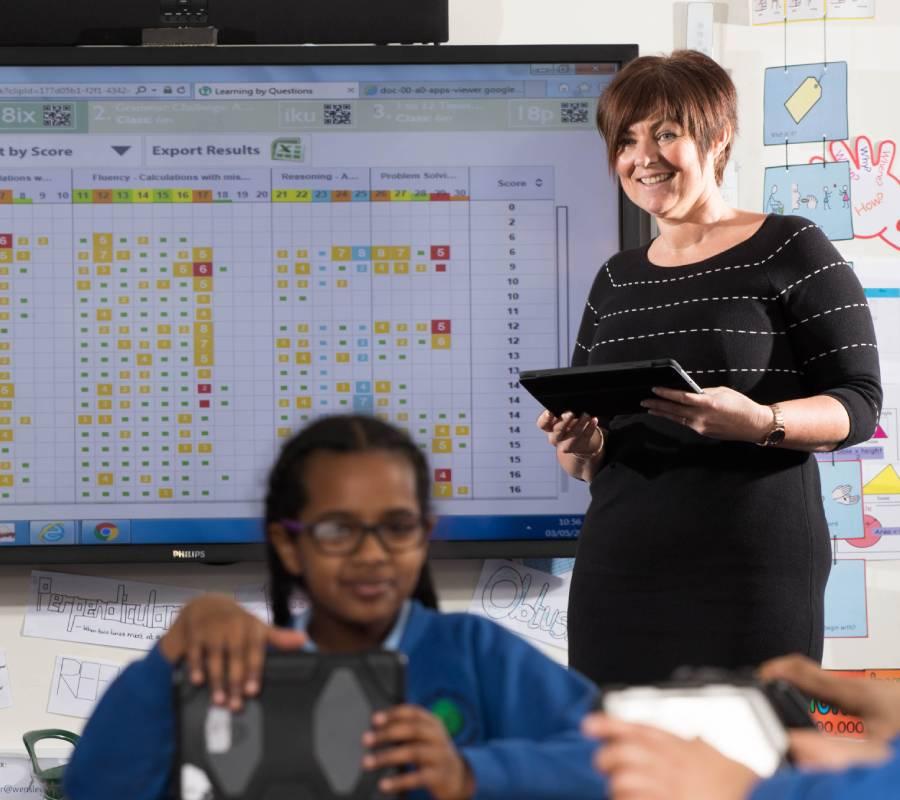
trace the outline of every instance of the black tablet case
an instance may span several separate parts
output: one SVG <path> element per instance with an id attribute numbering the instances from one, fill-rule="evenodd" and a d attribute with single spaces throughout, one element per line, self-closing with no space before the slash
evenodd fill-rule
<path id="1" fill-rule="evenodd" d="M 364 772 L 361 763 L 364 752 L 361 735 L 371 728 L 372 712 L 402 703 L 404 695 L 405 658 L 394 652 L 380 651 L 356 656 L 300 652 L 268 654 L 261 694 L 246 701 L 242 710 L 235 714 L 222 707 L 210 706 L 208 687 L 190 685 L 185 668 L 176 671 L 174 692 L 177 724 L 177 744 L 174 777 L 176 798 L 187 800 L 387 800 L 377 789 L 377 781 L 387 773 Z"/>
<path id="2" fill-rule="evenodd" d="M 643 413 L 640 401 L 653 397 L 651 387 L 660 386 L 693 391 L 682 375 L 680 366 L 672 358 L 651 361 L 614 363 L 606 365 L 523 371 L 519 377 L 520 384 L 546 408 L 558 416 L 568 410 L 577 414 L 586 413 L 605 420 L 617 415 Z"/>

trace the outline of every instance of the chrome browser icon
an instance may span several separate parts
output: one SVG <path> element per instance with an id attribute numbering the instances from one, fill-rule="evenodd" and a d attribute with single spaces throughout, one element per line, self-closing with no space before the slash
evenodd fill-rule
<path id="1" fill-rule="evenodd" d="M 112 522 L 98 522 L 94 527 L 94 537 L 101 542 L 109 542 L 118 538 L 120 532 L 118 526 Z"/>

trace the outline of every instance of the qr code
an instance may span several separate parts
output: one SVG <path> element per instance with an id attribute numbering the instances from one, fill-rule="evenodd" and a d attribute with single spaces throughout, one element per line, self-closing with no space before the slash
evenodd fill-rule
<path id="1" fill-rule="evenodd" d="M 585 102 L 561 102 L 561 122 L 565 124 L 584 124 L 588 122 L 589 116 L 589 105 Z"/>
<path id="2" fill-rule="evenodd" d="M 352 125 L 352 109 L 350 104 L 324 104 L 324 124 L 329 125 Z"/>
<path id="3" fill-rule="evenodd" d="M 42 106 L 42 127 L 72 127 L 73 123 L 73 106 L 70 104 L 46 104 Z"/>

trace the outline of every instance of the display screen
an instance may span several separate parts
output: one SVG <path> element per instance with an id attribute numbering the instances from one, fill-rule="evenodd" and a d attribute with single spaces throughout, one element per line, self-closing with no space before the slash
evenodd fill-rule
<path id="1" fill-rule="evenodd" d="M 566 541 L 576 537 L 589 498 L 584 485 L 564 477 L 535 421 L 540 407 L 516 384 L 519 370 L 567 365 L 587 293 L 598 267 L 624 243 L 619 197 L 594 120 L 597 98 L 622 62 L 597 48 L 583 61 L 557 46 L 550 62 L 548 48 L 516 48 L 516 63 L 497 61 L 500 48 L 442 48 L 438 63 L 366 63 L 372 48 L 339 48 L 345 63 L 312 63 L 318 49 L 307 48 L 290 63 L 202 63 L 204 55 L 165 55 L 169 63 L 129 63 L 126 51 L 92 64 L 17 64 L 0 67 L 0 555 L 28 546 L 34 557 L 52 560 L 51 549 L 92 561 L 90 549 L 259 543 L 265 478 L 283 440 L 318 415 L 348 412 L 372 413 L 407 429 L 429 455 L 441 541 Z"/>

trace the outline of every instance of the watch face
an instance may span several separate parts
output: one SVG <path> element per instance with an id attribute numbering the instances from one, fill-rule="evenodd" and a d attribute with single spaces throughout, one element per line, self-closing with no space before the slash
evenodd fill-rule
<path id="1" fill-rule="evenodd" d="M 766 443 L 767 446 L 773 446 L 781 443 L 785 437 L 785 430 L 782 428 L 776 428 L 770 432 L 767 438 Z"/>

